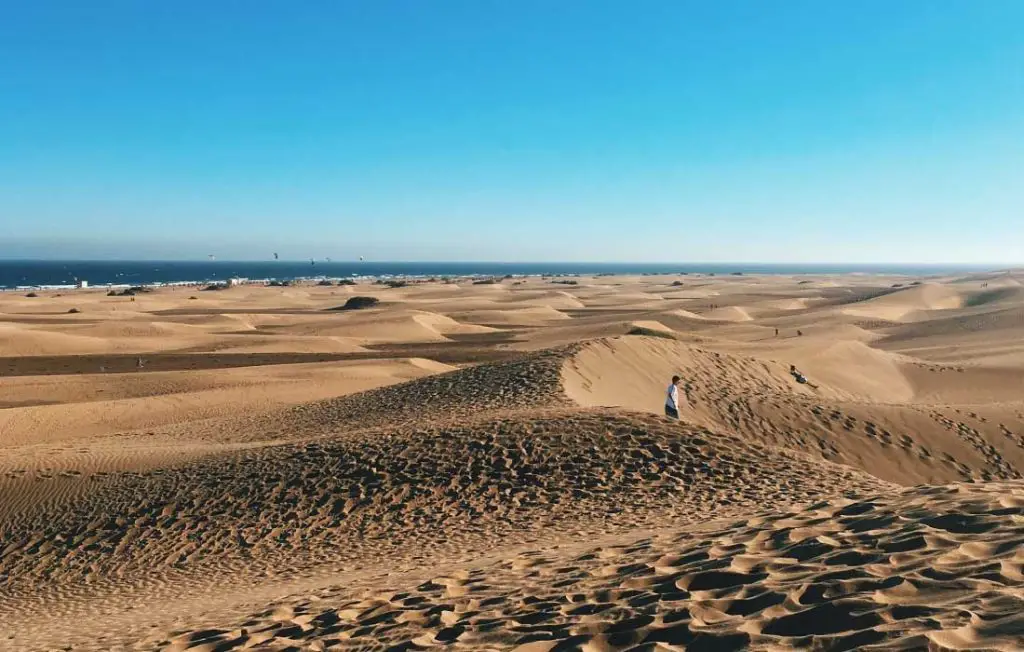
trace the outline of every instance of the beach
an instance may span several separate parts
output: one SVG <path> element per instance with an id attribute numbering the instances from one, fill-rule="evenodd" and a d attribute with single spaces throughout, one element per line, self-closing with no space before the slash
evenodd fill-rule
<path id="1" fill-rule="evenodd" d="M 477 277 L 336 282 L 245 283 L 220 289 L 168 285 L 125 294 L 103 288 L 0 291 L 0 650 L 518 650 L 522 652 L 680 650 L 1021 650 L 1024 639 L 1024 270 L 920 276 L 888 274 L 682 274 Z M 680 375 L 678 421 L 663 414 L 672 376 Z M 365 308 L 343 309 L 354 296 L 378 300 Z"/>

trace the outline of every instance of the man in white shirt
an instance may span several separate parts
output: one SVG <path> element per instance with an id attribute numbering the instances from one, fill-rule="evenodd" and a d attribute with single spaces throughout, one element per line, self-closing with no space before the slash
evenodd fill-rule
<path id="1" fill-rule="evenodd" d="M 672 382 L 667 389 L 666 395 L 665 410 L 666 416 L 675 419 L 679 419 L 679 386 L 681 383 L 681 378 L 673 375 Z"/>

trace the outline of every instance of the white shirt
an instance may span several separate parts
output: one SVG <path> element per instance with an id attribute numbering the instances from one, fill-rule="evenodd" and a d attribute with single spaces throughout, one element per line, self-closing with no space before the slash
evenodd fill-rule
<path id="1" fill-rule="evenodd" d="M 674 409 L 678 410 L 678 387 L 674 384 L 670 384 L 667 390 L 666 405 Z"/>

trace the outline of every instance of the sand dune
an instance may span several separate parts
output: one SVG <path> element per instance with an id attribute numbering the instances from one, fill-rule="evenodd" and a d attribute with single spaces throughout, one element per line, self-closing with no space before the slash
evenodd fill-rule
<path id="1" fill-rule="evenodd" d="M 831 499 L 794 512 L 730 519 L 640 538 L 622 538 L 567 549 L 527 551 L 483 566 L 437 573 L 422 582 L 391 580 L 381 588 L 340 588 L 259 612 L 222 629 L 175 632 L 161 642 L 238 646 L 249 644 L 357 647 L 359 638 L 370 638 L 383 644 L 529 651 L 630 649 L 637 650 L 714 649 L 965 649 L 1018 650 L 1022 639 L 1019 601 L 1024 533 L 1019 523 L 1004 528 L 1002 514 L 1019 511 L 1024 503 L 1024 486 L 1017 482 L 982 488 L 966 485 L 878 494 L 859 500 Z"/>
<path id="2" fill-rule="evenodd" d="M 667 314 L 684 319 L 701 320 L 708 319 L 704 316 L 686 310 L 678 309 L 676 310 L 668 311 Z"/>
<path id="3" fill-rule="evenodd" d="M 811 353 L 795 356 L 800 368 L 813 377 L 816 383 L 840 390 L 848 396 L 856 399 L 890 403 L 906 402 L 914 399 L 914 389 L 902 370 L 909 361 L 887 352 L 879 351 L 861 341 L 851 339 L 826 344 L 821 347 L 814 347 Z"/>
<path id="4" fill-rule="evenodd" d="M 914 318 L 916 314 L 925 311 L 950 310 L 962 307 L 964 303 L 964 295 L 950 286 L 931 283 L 926 283 L 844 306 L 843 310 L 846 314 L 862 317 L 885 319 L 892 321 L 900 321 Z"/>
<path id="5" fill-rule="evenodd" d="M 769 301 L 758 304 L 759 307 L 776 310 L 786 311 L 799 310 L 803 310 L 807 308 L 810 300 L 806 298 L 787 298 Z"/>
<path id="6" fill-rule="evenodd" d="M 639 320 L 631 323 L 630 325 L 631 331 L 651 331 L 659 333 L 672 334 L 674 330 L 659 321 L 651 320 Z"/>
<path id="7" fill-rule="evenodd" d="M 204 328 L 186 324 L 146 320 L 134 321 L 118 320 L 64 327 L 62 331 L 70 334 L 107 339 L 136 338 L 158 338 L 183 337 L 187 338 L 206 333 Z"/>
<path id="8" fill-rule="evenodd" d="M 629 337 L 591 342 L 567 359 L 563 371 L 566 394 L 580 405 L 618 407 L 660 414 L 669 378 L 677 374 L 684 378 L 684 420 L 727 432 L 741 432 L 755 442 L 815 452 L 826 459 L 847 463 L 889 480 L 944 482 L 987 476 L 1012 479 L 1024 465 L 1024 450 L 1016 438 L 1024 417 L 1015 417 L 1013 429 L 940 408 L 936 401 L 963 398 L 960 389 L 943 396 L 937 379 L 929 386 L 921 379 L 924 372 L 938 379 L 940 372 L 921 371 L 853 341 L 821 353 L 815 369 L 801 365 L 801 370 L 810 374 L 813 386 L 797 384 L 789 375 L 786 362 L 714 352 L 663 338 Z M 946 370 L 946 380 L 959 374 L 953 370 Z M 917 391 L 925 392 L 925 402 L 917 400 Z M 977 416 L 980 407 L 969 411 Z"/>
<path id="9" fill-rule="evenodd" d="M 993 305 L 1010 306 L 1019 306 L 1024 305 L 1024 288 L 1018 282 L 1014 280 L 1012 285 L 1007 285 L 993 289 L 983 289 L 968 295 L 965 301 L 965 305 L 969 307 Z"/>
<path id="10" fill-rule="evenodd" d="M 402 288 L 299 285 L 287 288 L 242 287 L 218 292 L 163 288 L 134 302 L 93 290 L 31 298 L 0 294 L 0 642 L 1 650 L 399 650 L 432 649 L 551 651 L 1024 649 L 1024 332 L 1022 287 L 1011 274 L 923 280 L 876 276 L 683 278 L 599 277 L 564 286 L 536 278 L 486 285 L 423 282 Z M 684 377 L 681 423 L 661 416 L 666 387 L 673 373 Z M 378 296 L 383 303 L 367 311 L 328 312 L 354 293 Z M 801 385 L 788 372 L 793 363 L 811 380 Z"/>
<path id="11" fill-rule="evenodd" d="M 702 314 L 704 318 L 714 320 L 741 322 L 746 321 L 751 321 L 753 318 L 746 307 L 738 306 L 729 306 L 718 308 Z"/>
<path id="12" fill-rule="evenodd" d="M 664 297 L 658 294 L 642 292 L 598 292 L 594 293 L 579 294 L 580 298 L 586 308 L 614 308 L 618 309 L 629 306 L 645 306 L 657 305 L 665 301 Z"/>
<path id="13" fill-rule="evenodd" d="M 822 489 L 877 488 L 882 484 L 844 468 L 830 469 L 797 454 L 764 452 L 734 439 L 696 430 L 685 436 L 667 424 L 608 415 L 571 413 L 544 418 L 504 419 L 460 426 L 347 436 L 287 446 L 246 450 L 177 468 L 100 481 L 88 499 L 16 520 L 5 532 L 8 545 L 0 562 L 0 573 L 17 579 L 3 589 L 14 598 L 37 591 L 34 578 L 42 575 L 77 587 L 56 609 L 70 615 L 89 592 L 127 591 L 138 585 L 151 595 L 182 595 L 175 581 L 195 595 L 210 577 L 230 570 L 236 581 L 287 565 L 364 563 L 373 557 L 389 564 L 393 572 L 417 567 L 417 560 L 442 555 L 453 545 L 463 552 L 492 548 L 493 534 L 501 533 L 506 543 L 528 544 L 531 524 L 567 533 L 583 528 L 607 535 L 647 519 L 653 524 L 673 513 L 686 520 L 713 513 L 755 508 L 759 502 L 809 499 Z M 129 526 L 105 525 L 107 504 L 133 504 Z M 47 623 L 47 615 L 24 603 L 24 621 Z M 38 544 L 31 537 L 42 528 L 49 545 L 44 555 L 32 554 Z M 664 500 L 684 488 L 688 497 L 664 510 Z M 713 469 L 730 469 L 729 491 L 716 489 L 727 480 Z M 46 635 L 30 625 L 21 634 Z M 0 615 L 12 604 L 6 601 L 0 605 Z M 615 517 L 628 507 L 628 518 Z"/>
<path id="14" fill-rule="evenodd" d="M 174 423 L 187 423 L 235 414 L 241 410 L 254 412 L 357 392 L 451 369 L 446 365 L 432 361 L 412 360 L 372 360 L 232 369 L 202 372 L 143 373 L 144 381 L 135 380 L 133 375 L 78 376 L 70 387 L 61 376 L 16 378 L 10 393 L 4 393 L 20 406 L 0 410 L 0 427 L 6 445 L 75 440 L 126 431 L 155 428 Z"/>
<path id="15" fill-rule="evenodd" d="M 0 324 L 0 351 L 7 355 L 63 355 L 103 351 L 111 348 L 111 344 L 100 338 L 81 335 L 71 335 L 40 330 L 24 325 Z"/>
<path id="16" fill-rule="evenodd" d="M 339 338 L 349 343 L 360 346 L 376 344 L 418 342 L 443 342 L 451 335 L 488 333 L 491 329 L 483 326 L 461 323 L 449 317 L 434 312 L 415 310 L 398 310 L 385 313 L 370 311 L 355 313 L 336 313 L 313 319 L 299 321 L 289 324 L 276 324 L 271 328 L 267 323 L 261 326 L 264 332 L 272 332 L 276 334 Z"/>
<path id="17" fill-rule="evenodd" d="M 790 381 L 785 364 L 726 356 L 694 346 L 660 338 L 628 336 L 591 342 L 566 361 L 563 371 L 566 395 L 583 406 L 625 407 L 648 412 L 661 412 L 668 380 L 674 375 L 683 375 L 688 391 L 696 391 L 697 385 L 710 392 L 722 388 L 755 396 L 768 392 L 812 394 L 810 389 Z"/>
<path id="18" fill-rule="evenodd" d="M 568 315 L 549 306 L 516 308 L 501 310 L 479 310 L 449 314 L 450 317 L 464 323 L 487 325 L 514 326 L 541 326 L 550 322 L 569 319 Z"/>
<path id="19" fill-rule="evenodd" d="M 362 341 L 353 337 L 344 337 L 321 335 L 283 335 L 255 336 L 251 335 L 238 337 L 232 336 L 220 338 L 205 348 L 209 350 L 225 353 L 248 353 L 252 354 L 267 353 L 360 353 L 368 350 L 356 342 Z"/>
<path id="20" fill-rule="evenodd" d="M 559 310 L 580 309 L 586 307 L 582 301 L 572 294 L 562 291 L 541 293 L 534 297 L 525 299 L 522 303 L 531 305 L 547 307 Z"/>

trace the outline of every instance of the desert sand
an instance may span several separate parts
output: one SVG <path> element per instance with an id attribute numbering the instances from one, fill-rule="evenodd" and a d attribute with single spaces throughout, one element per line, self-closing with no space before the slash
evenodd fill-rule
<path id="1" fill-rule="evenodd" d="M 0 293 L 0 650 L 486 650 L 552 651 L 1024 649 L 1024 271 L 933 278 L 869 276 L 663 276 L 432 282 L 394 289 L 368 282 L 355 286 L 234 287 L 217 293 L 167 287 L 131 299 L 93 290 Z M 681 420 L 661 414 L 671 375 L 683 377 Z M 331 311 L 353 295 L 377 297 L 377 307 Z M 809 385 L 795 382 L 790 364 L 807 374 Z"/>

